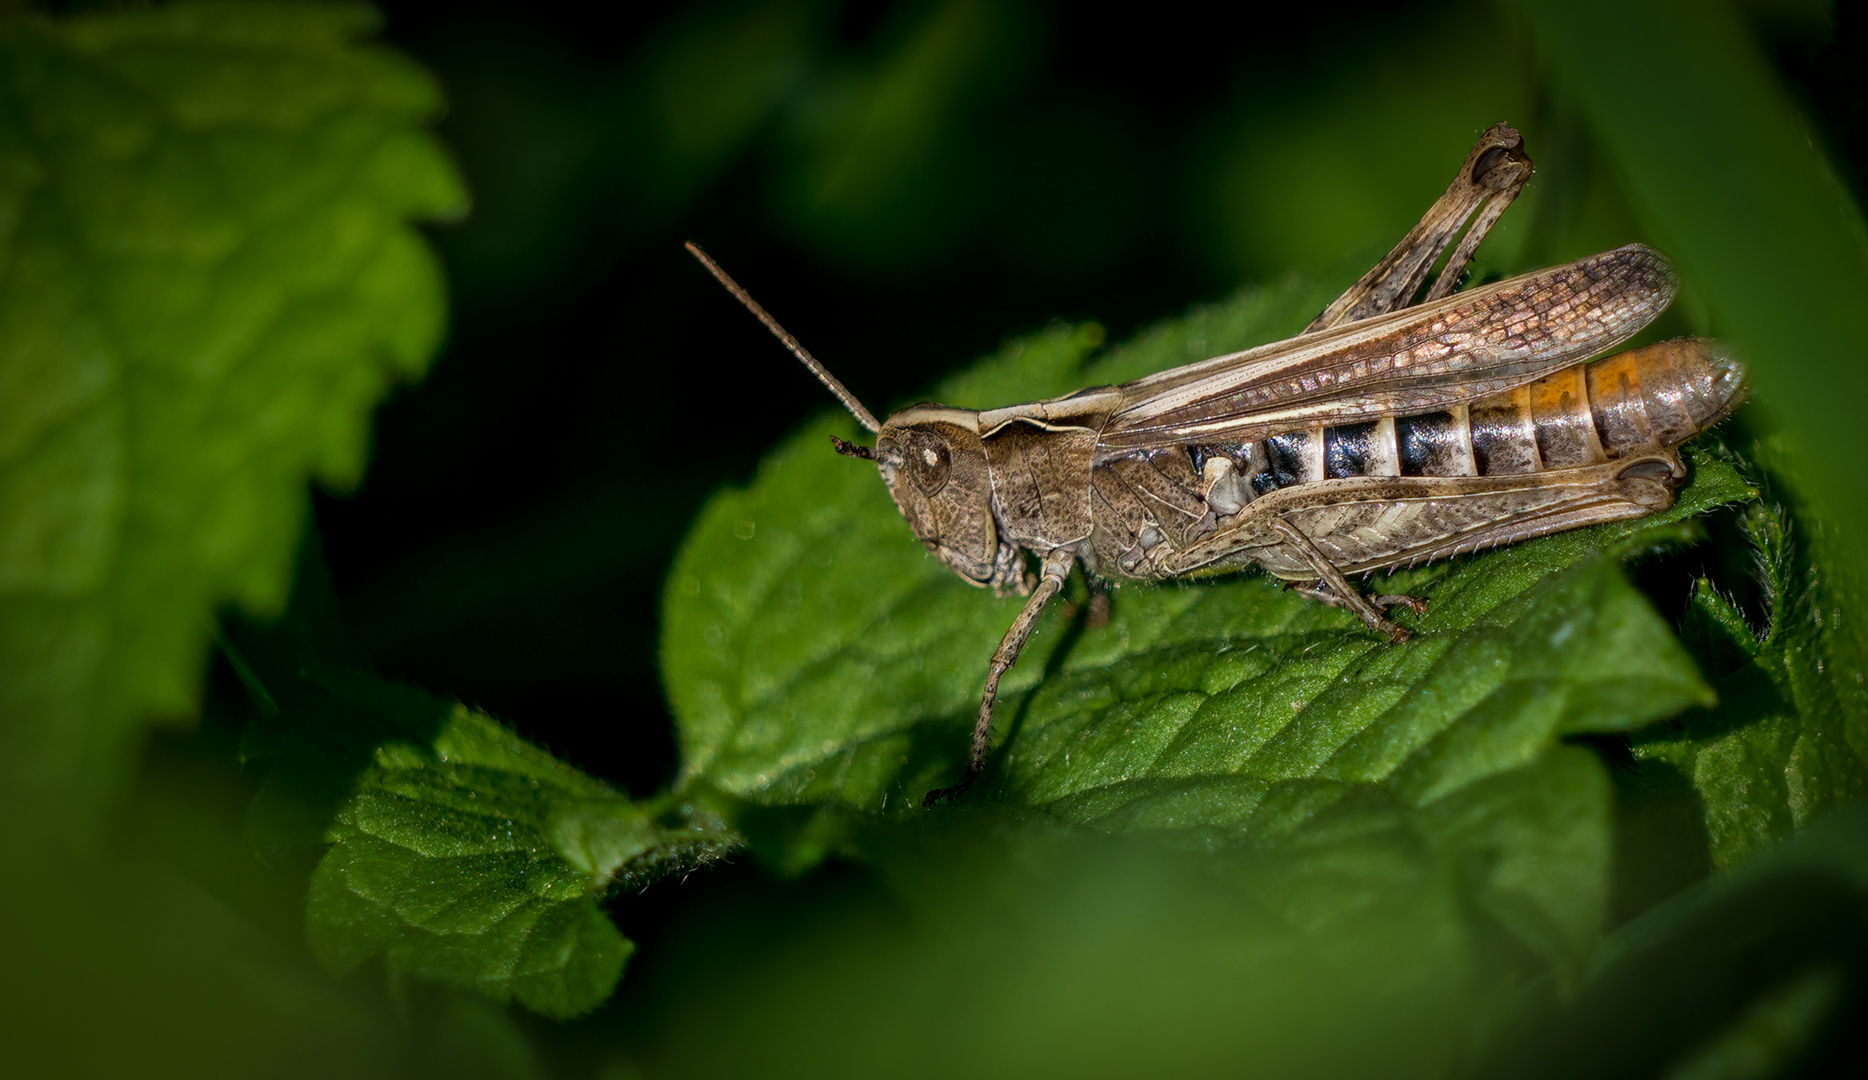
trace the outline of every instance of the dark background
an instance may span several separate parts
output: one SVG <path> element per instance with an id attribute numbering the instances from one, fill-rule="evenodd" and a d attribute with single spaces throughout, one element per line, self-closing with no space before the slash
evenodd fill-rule
<path id="1" fill-rule="evenodd" d="M 356 492 L 319 494 L 316 519 L 353 642 L 380 671 L 485 708 L 580 767 L 644 796 L 671 780 L 676 754 L 655 667 L 664 567 L 707 494 L 748 478 L 768 446 L 831 399 L 681 251 L 682 240 L 699 241 L 878 413 L 911 400 L 942 373 L 1054 318 L 1100 320 L 1116 342 L 1153 320 L 1287 271 L 1350 280 L 1436 197 L 1480 129 L 1503 119 L 1523 129 L 1539 176 L 1483 251 L 1480 266 L 1519 271 L 1645 237 L 1607 167 L 1543 76 L 1527 33 L 1490 5 L 1333 3 L 1193 12 L 1165 5 L 798 2 L 633 5 L 388 3 L 386 38 L 439 76 L 452 103 L 438 130 L 464 169 L 476 206 L 467 221 L 431 230 L 454 297 L 451 337 L 428 378 L 381 409 L 369 474 Z M 1859 198 L 1863 170 L 1864 28 L 1860 5 L 1765 5 L 1746 13 Z"/>

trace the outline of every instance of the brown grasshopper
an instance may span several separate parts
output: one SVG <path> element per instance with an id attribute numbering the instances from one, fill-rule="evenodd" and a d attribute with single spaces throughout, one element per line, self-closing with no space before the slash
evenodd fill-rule
<path id="1" fill-rule="evenodd" d="M 1041 611 L 1079 563 L 1092 578 L 1162 579 L 1261 567 L 1307 596 L 1345 608 L 1398 643 L 1409 636 L 1383 613 L 1390 605 L 1425 610 L 1413 597 L 1361 595 L 1346 575 L 1437 559 L 1576 527 L 1646 515 L 1668 507 L 1687 472 L 1675 447 L 1722 419 L 1743 395 L 1743 371 L 1710 340 L 1676 339 L 1588 362 L 1629 340 L 1670 304 L 1677 284 L 1664 258 L 1638 243 L 1456 294 L 1452 291 L 1479 242 L 1533 173 L 1518 133 L 1502 123 L 1484 132 L 1444 194 L 1394 249 L 1297 337 L 1064 397 L 979 411 L 923 403 L 880 422 L 713 262 L 690 243 L 689 250 L 820 378 L 877 441 L 873 450 L 832 438 L 839 454 L 872 460 L 916 538 L 967 582 L 1029 597 L 990 659 L 964 782 L 928 795 L 927 804 L 963 792 L 984 767 L 998 685 L 1028 640 Z M 1443 268 L 1418 302 L 1430 270 L 1451 247 Z"/>

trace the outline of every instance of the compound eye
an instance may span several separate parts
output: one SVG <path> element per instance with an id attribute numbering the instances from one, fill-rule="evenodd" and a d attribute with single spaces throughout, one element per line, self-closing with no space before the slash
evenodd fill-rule
<path id="1" fill-rule="evenodd" d="M 933 435 L 923 434 L 911 441 L 905 452 L 906 466 L 916 485 L 925 495 L 932 496 L 941 490 L 947 483 L 951 470 L 951 453 L 945 440 Z"/>

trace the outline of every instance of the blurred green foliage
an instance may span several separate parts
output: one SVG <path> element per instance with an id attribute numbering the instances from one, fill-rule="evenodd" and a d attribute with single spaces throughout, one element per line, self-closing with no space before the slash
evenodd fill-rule
<path id="1" fill-rule="evenodd" d="M 387 27 L 449 90 L 442 131 L 475 193 L 476 217 L 433 236 L 459 300 L 446 365 L 382 419 L 377 480 L 306 527 L 306 480 L 347 491 L 361 476 L 369 411 L 394 381 L 420 375 L 446 336 L 440 274 L 411 221 L 459 216 L 463 183 L 429 132 L 443 97 L 361 6 L 181 4 L 0 21 L 0 804 L 8 816 L 0 1040 L 22 1073 L 586 1075 L 1176 1073 L 1789 1075 L 1868 1061 L 1852 1023 L 1868 1001 L 1868 643 L 1859 620 L 1861 351 L 1850 324 L 1868 249 L 1850 191 L 1864 161 L 1844 60 L 1868 25 L 1803 5 L 1455 5 L 1179 19 L 1133 11 L 1118 25 L 1044 3 L 711 0 L 636 13 L 611 44 L 567 8 L 534 18 L 393 4 Z M 677 252 L 696 229 L 826 356 L 877 406 L 920 393 L 982 407 L 1137 375 L 1294 331 L 1419 214 L 1478 129 L 1503 118 L 1524 129 L 1541 175 L 1482 251 L 1475 275 L 1514 271 L 1645 238 L 1678 255 L 1689 292 L 1665 329 L 1726 335 L 1753 365 L 1759 405 L 1691 453 L 1695 477 L 1672 512 L 1389 576 L 1434 603 L 1402 647 L 1254 578 L 1118 592 L 1108 626 L 1060 607 L 1007 683 L 992 772 L 962 805 L 916 812 L 920 792 L 956 776 L 983 661 L 1011 613 L 916 552 L 872 475 L 822 445 L 841 417 L 795 426 L 813 388 Z M 482 691 L 557 679 L 600 687 L 568 707 L 490 710 Z M 645 740 L 666 687 L 679 761 Z"/>
<path id="2" fill-rule="evenodd" d="M 0 372 L 0 715 L 0 785 L 81 820 L 117 794 L 147 723 L 196 713 L 210 614 L 223 601 L 274 613 L 282 607 L 306 513 L 305 478 L 351 485 L 362 471 L 369 410 L 394 380 L 420 374 L 437 345 L 444 321 L 438 268 L 407 220 L 462 212 L 465 198 L 452 168 L 418 123 L 440 108 L 435 85 L 400 57 L 350 43 L 375 23 L 368 8 L 259 8 L 202 6 L 76 20 L 58 27 L 11 19 L 0 42 L 7 79 L 0 124 L 0 218 L 6 222 Z"/>

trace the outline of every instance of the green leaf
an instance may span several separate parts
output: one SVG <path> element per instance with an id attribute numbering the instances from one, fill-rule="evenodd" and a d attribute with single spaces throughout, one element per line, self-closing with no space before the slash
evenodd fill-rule
<path id="1" fill-rule="evenodd" d="M 312 876 L 306 922 L 314 952 L 330 968 L 341 973 L 381 953 L 393 979 L 415 977 L 471 989 L 500 1000 L 515 998 L 536 1012 L 560 1018 L 584 1013 L 608 998 L 633 947 L 601 911 L 600 901 L 616 885 L 640 884 L 671 868 L 689 869 L 719 856 L 737 841 L 709 819 L 671 824 L 666 808 L 638 803 L 551 757 L 484 715 L 404 687 L 359 675 L 306 675 L 270 692 L 281 711 L 249 728 L 245 753 L 271 772 L 249 816 L 248 838 L 263 854 L 310 843 L 329 843 Z M 346 765 L 360 757 L 368 762 L 359 773 Z M 334 782 L 345 787 L 332 801 Z"/>
<path id="2" fill-rule="evenodd" d="M 1599 927 L 1605 902 L 1610 792 L 1599 762 L 1582 751 L 1555 752 L 1563 736 L 1631 730 L 1714 700 L 1691 658 L 1619 567 L 1627 555 L 1694 536 L 1686 518 L 1752 494 L 1730 464 L 1717 454 L 1693 453 L 1694 478 L 1671 510 L 1643 521 L 1575 531 L 1387 577 L 1376 590 L 1427 596 L 1432 606 L 1403 647 L 1372 637 L 1353 616 L 1313 603 L 1257 577 L 1117 590 L 1108 625 L 1091 628 L 1080 614 L 1052 610 L 1002 688 L 995 755 L 976 795 L 1039 809 L 1064 821 L 1113 831 L 1158 830 L 1199 843 L 1269 843 L 1302 831 L 1398 827 L 1485 863 L 1483 892 L 1529 946 L 1554 961 L 1576 959 Z M 683 777 L 764 805 L 835 805 L 872 812 L 912 807 L 925 791 L 959 777 L 986 660 L 1016 608 L 966 587 L 914 545 L 873 473 L 829 453 L 826 433 L 849 434 L 844 421 L 820 421 L 772 453 L 749 489 L 722 493 L 705 509 L 670 574 L 662 661 L 681 734 Z M 1134 376 L 1292 331 L 1328 292 L 1291 283 L 1165 324 L 1082 368 L 1101 331 L 1063 326 L 1020 340 L 941 390 L 940 399 L 974 407 L 1026 399 Z"/>
<path id="3" fill-rule="evenodd" d="M 1728 869 L 1839 805 L 1868 796 L 1868 638 L 1864 638 L 1859 572 L 1868 531 L 1868 503 L 1855 464 L 1865 449 L 1854 407 L 1868 387 L 1861 337 L 1851 312 L 1868 284 L 1868 247 L 1860 205 L 1838 182 L 1843 174 L 1800 106 L 1764 40 L 1734 4 L 1588 2 L 1578 5 L 1519 4 L 1540 52 L 1637 204 L 1643 219 L 1718 317 L 1719 333 L 1750 362 L 1758 399 L 1780 434 L 1763 452 L 1780 464 L 1780 486 L 1796 488 L 1794 529 L 1781 515 L 1754 510 L 1749 525 L 1772 613 L 1758 637 L 1710 582 L 1698 586 L 1693 605 L 1694 630 L 1721 659 L 1720 708 L 1686 717 L 1680 730 L 1646 736 L 1637 750 L 1648 762 L 1680 770 L 1700 796 L 1715 864 Z M 1593 33 L 1604 18 L 1616 20 L 1617 34 Z"/>
<path id="4" fill-rule="evenodd" d="M 717 859 L 741 843 L 708 806 L 695 799 L 640 802 L 553 757 L 482 712 L 364 671 L 348 655 L 329 574 L 315 532 L 302 551 L 291 604 L 283 618 L 265 625 L 235 619 L 220 644 L 258 713 L 240 732 L 239 756 L 264 778 L 245 813 L 245 845 L 267 865 L 304 865 L 309 879 L 304 921 L 314 955 L 339 974 L 381 955 L 393 990 L 406 1000 L 413 979 L 463 989 L 560 1019 L 580 1015 L 608 999 L 633 948 L 604 913 L 602 903 L 615 888 L 639 888 L 663 874 L 687 872 Z"/>
<path id="5" fill-rule="evenodd" d="M 369 410 L 392 383 L 421 373 L 444 326 L 441 278 L 409 219 L 460 213 L 465 199 L 449 161 L 419 125 L 441 108 L 433 81 L 396 54 L 358 42 L 379 20 L 363 6 L 175 4 L 53 23 L 12 18 L 0 26 L 0 717 L 0 785 L 39 801 L 74 801 L 82 817 L 116 789 L 142 724 L 195 714 L 212 611 L 226 601 L 260 613 L 281 608 L 306 510 L 306 477 L 341 487 L 357 479 L 366 453 Z"/>
<path id="6" fill-rule="evenodd" d="M 1760 504 L 1749 508 L 1741 523 L 1754 551 L 1757 575 L 1769 613 L 1769 626 L 1757 634 L 1731 602 L 1703 578 L 1695 584 L 1688 628 L 1718 666 L 1718 707 L 1690 713 L 1675 724 L 1641 733 L 1633 747 L 1638 758 L 1676 768 L 1699 793 L 1715 866 L 1732 868 L 1830 811 L 1868 797 L 1868 634 L 1864 633 L 1858 574 L 1835 533 L 1815 513 L 1798 513 L 1796 527 L 1784 507 Z M 1769 444 L 1759 449 L 1765 461 L 1784 462 L 1782 451 Z"/>

